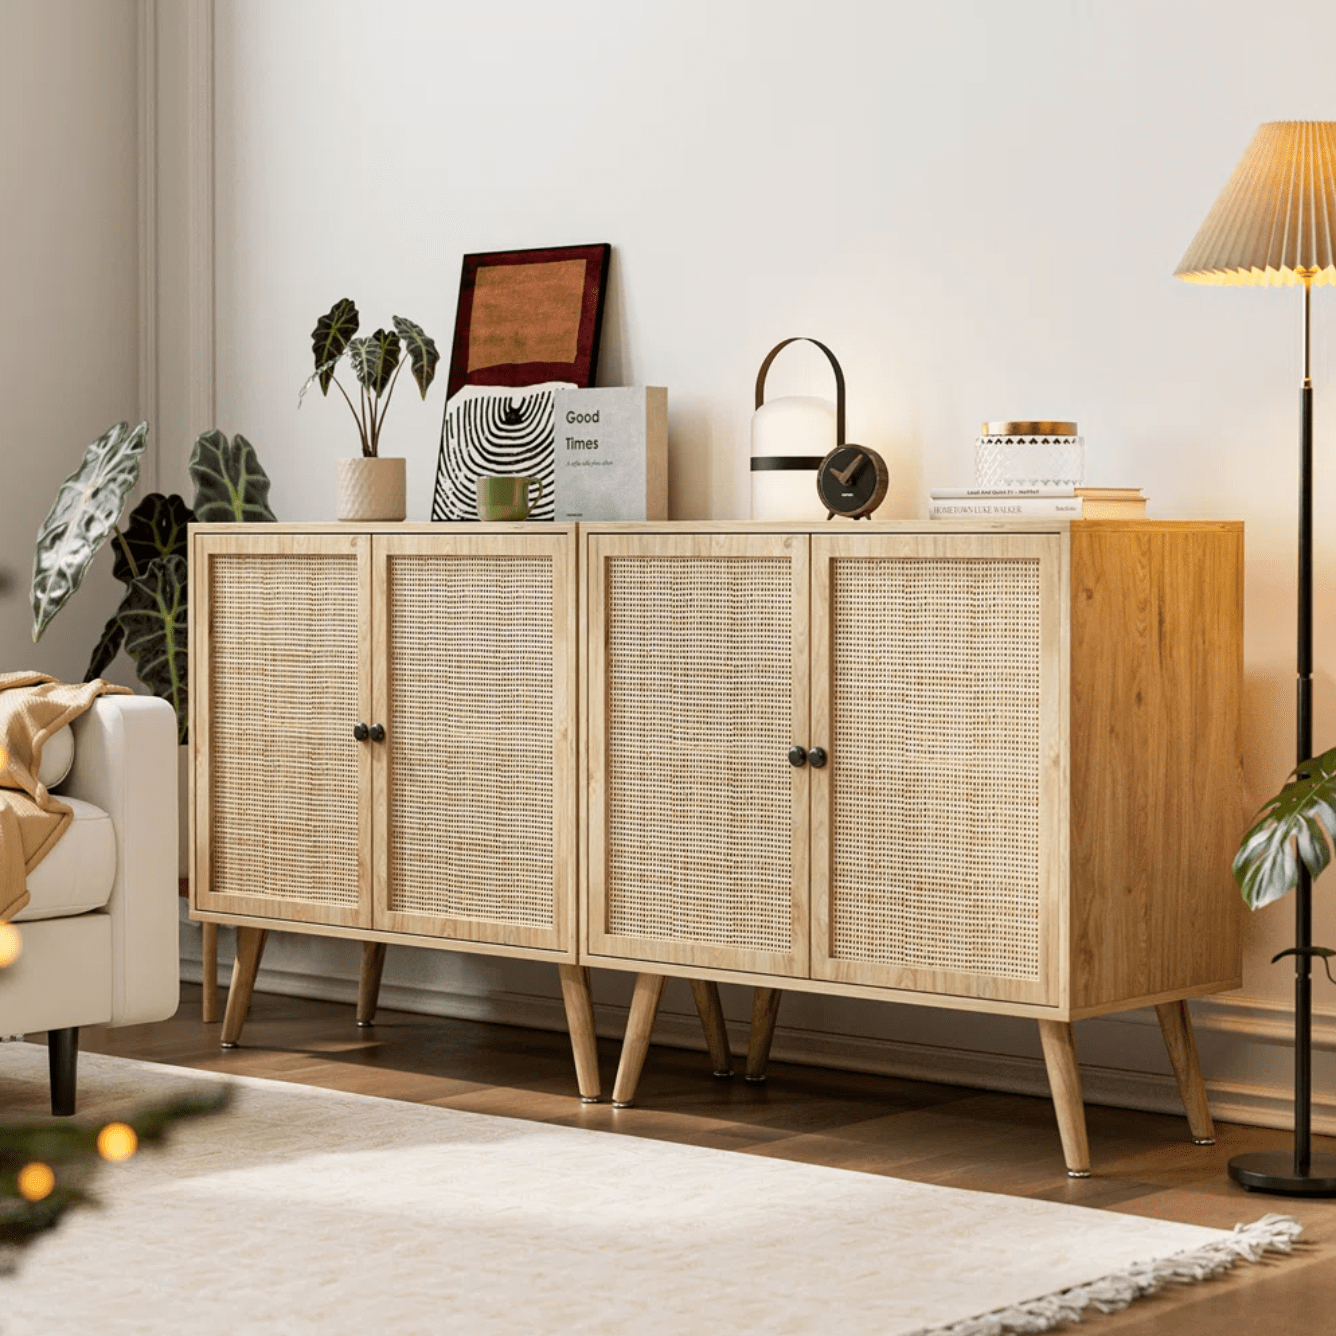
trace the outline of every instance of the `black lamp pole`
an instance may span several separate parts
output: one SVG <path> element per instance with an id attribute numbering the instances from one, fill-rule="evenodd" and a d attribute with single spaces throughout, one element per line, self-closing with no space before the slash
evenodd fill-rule
<path id="1" fill-rule="evenodd" d="M 1312 888 L 1309 873 L 1300 858 L 1295 898 L 1295 1049 L 1294 1145 L 1292 1158 L 1284 1151 L 1255 1152 L 1234 1157 L 1229 1163 L 1229 1176 L 1248 1189 L 1298 1196 L 1336 1196 L 1336 1154 L 1313 1154 L 1311 1143 L 1312 1058 L 1311 1037 Z M 1312 696 L 1313 553 L 1312 532 L 1313 395 L 1310 364 L 1311 272 L 1300 271 L 1304 284 L 1304 376 L 1301 394 L 1301 446 L 1299 503 L 1298 621 L 1296 704 L 1297 764 L 1313 757 Z"/>

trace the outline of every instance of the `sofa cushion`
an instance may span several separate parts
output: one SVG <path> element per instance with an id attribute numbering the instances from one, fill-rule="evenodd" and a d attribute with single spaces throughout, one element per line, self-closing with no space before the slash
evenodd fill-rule
<path id="1" fill-rule="evenodd" d="M 48 738 L 43 746 L 38 778 L 49 789 L 56 787 L 68 776 L 74 762 L 74 738 L 71 726 L 67 723 Z"/>
<path id="2" fill-rule="evenodd" d="M 13 917 L 16 922 L 71 916 L 101 908 L 107 903 L 114 883 L 116 870 L 116 843 L 113 825 L 107 812 L 91 803 L 73 798 L 62 798 L 73 810 L 73 820 L 47 856 L 27 877 L 29 903 Z"/>

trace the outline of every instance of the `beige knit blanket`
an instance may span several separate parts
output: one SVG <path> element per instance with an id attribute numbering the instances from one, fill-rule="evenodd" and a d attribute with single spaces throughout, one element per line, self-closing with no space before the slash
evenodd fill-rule
<path id="1" fill-rule="evenodd" d="M 72 821 L 72 808 L 50 795 L 38 776 L 43 745 L 56 731 L 85 712 L 100 694 L 128 693 L 128 689 L 99 680 L 73 685 L 33 672 L 0 673 L 0 921 L 8 920 L 29 902 L 25 876 L 39 865 Z"/>

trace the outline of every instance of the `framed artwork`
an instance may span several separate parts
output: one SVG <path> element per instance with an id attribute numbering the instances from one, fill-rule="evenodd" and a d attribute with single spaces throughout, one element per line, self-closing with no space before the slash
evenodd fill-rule
<path id="1" fill-rule="evenodd" d="M 431 516 L 432 521 L 477 521 L 476 484 L 481 477 L 510 476 L 535 477 L 542 481 L 543 493 L 530 518 L 537 521 L 554 519 L 555 433 L 555 392 L 564 386 L 545 383 L 517 388 L 469 386 L 448 401 L 443 424 Z"/>
<path id="2" fill-rule="evenodd" d="M 607 275 L 611 246 L 605 244 L 464 255 L 447 394 L 449 398 L 466 385 L 516 387 L 559 381 L 586 388 L 595 381 Z"/>

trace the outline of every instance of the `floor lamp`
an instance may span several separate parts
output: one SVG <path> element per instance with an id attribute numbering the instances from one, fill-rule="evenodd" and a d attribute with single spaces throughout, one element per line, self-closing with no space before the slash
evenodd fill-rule
<path id="1" fill-rule="evenodd" d="M 1301 396 L 1297 672 L 1297 761 L 1312 757 L 1312 385 L 1310 373 L 1311 287 L 1336 282 L 1336 122 L 1277 122 L 1261 125 L 1175 273 L 1188 282 L 1239 285 L 1302 285 L 1304 294 L 1303 381 Z M 1336 1196 L 1336 1155 L 1311 1153 L 1311 1045 L 1312 887 L 1301 859 L 1296 897 L 1295 988 L 1295 1119 L 1293 1156 L 1285 1151 L 1256 1152 L 1235 1157 L 1229 1164 L 1230 1177 L 1247 1188 L 1291 1195 Z"/>

